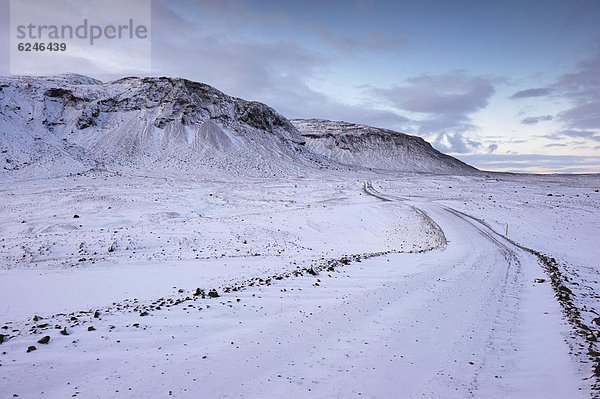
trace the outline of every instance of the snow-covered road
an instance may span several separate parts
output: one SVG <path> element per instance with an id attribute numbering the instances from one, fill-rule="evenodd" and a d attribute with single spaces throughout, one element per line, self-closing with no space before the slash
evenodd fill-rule
<path id="1" fill-rule="evenodd" d="M 26 355 L 23 348 L 31 337 L 18 337 L 5 343 L 1 350 L 7 350 L 0 372 L 0 398 L 17 394 L 21 397 L 114 397 L 241 398 L 290 397 L 340 398 L 357 397 L 380 398 L 425 397 L 464 398 L 567 398 L 590 397 L 566 340 L 568 329 L 549 283 L 534 283 L 534 278 L 546 278 L 536 258 L 479 223 L 447 207 L 427 202 L 406 201 L 426 214 L 441 228 L 448 244 L 426 253 L 395 253 L 369 258 L 332 271 L 322 270 L 319 275 L 291 278 L 206 300 L 158 310 L 143 318 L 131 313 L 108 315 L 94 322 L 95 332 L 76 329 L 71 336 L 52 335 L 53 344 Z M 392 201 L 401 201 L 399 196 L 377 193 Z"/>

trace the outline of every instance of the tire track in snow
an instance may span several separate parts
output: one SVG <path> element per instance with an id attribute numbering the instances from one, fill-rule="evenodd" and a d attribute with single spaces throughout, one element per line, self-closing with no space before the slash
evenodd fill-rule
<path id="1" fill-rule="evenodd" d="M 592 398 L 600 398 L 600 354 L 597 343 L 598 330 L 592 326 L 586 324 L 581 316 L 581 310 L 575 303 L 573 299 L 574 294 L 565 284 L 565 279 L 556 260 L 535 250 L 520 244 L 509 238 L 501 235 L 484 221 L 449 207 L 443 207 L 464 220 L 470 220 L 482 226 L 481 228 L 492 239 L 496 240 L 501 239 L 522 250 L 536 257 L 541 265 L 545 273 L 550 279 L 556 300 L 560 304 L 564 318 L 570 325 L 574 333 L 566 341 L 571 349 L 571 353 L 579 358 L 580 362 L 585 365 L 589 362 L 592 364 L 591 369 L 592 374 L 589 378 L 591 382 Z"/>

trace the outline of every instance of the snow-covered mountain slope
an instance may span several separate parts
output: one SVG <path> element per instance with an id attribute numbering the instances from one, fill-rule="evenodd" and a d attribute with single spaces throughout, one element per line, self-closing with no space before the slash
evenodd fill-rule
<path id="1" fill-rule="evenodd" d="M 386 169 L 393 171 L 451 174 L 465 174 L 476 170 L 459 161 L 436 151 L 422 139 L 386 130 L 339 122 L 312 120 L 291 122 L 267 105 L 229 96 L 208 85 L 178 78 L 156 77 L 139 78 L 131 77 L 105 83 L 82 75 L 67 74 L 42 77 L 20 76 L 0 77 L 0 176 L 3 180 L 63 175 L 83 172 L 93 169 L 147 175 L 180 175 L 192 177 L 220 174 L 248 176 L 301 175 L 326 169 L 331 170 Z"/>
<path id="2" fill-rule="evenodd" d="M 318 165 L 318 160 L 303 148 L 304 141 L 296 129 L 288 120 L 266 105 L 228 96 L 208 85 L 181 79 L 163 78 L 126 78 L 106 83 L 78 75 L 62 75 L 47 77 L 0 77 L 0 150 L 2 154 L 0 169 L 5 172 L 26 169 L 30 171 L 82 171 L 91 167 L 148 171 L 153 170 L 180 171 L 193 174 L 214 170 L 261 176 L 290 172 Z"/>
<path id="3" fill-rule="evenodd" d="M 441 153 L 420 137 L 412 136 L 394 131 L 357 124 L 316 119 L 294 119 L 290 121 L 298 128 L 306 142 L 306 148 L 313 152 L 324 156 L 331 160 L 344 164 L 379 169 L 407 172 L 419 172 L 445 174 L 468 174 L 476 171 L 476 169 L 450 156 Z"/>

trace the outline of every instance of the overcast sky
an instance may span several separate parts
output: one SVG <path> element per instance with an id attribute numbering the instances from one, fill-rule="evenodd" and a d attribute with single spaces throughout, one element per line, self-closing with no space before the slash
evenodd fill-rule
<path id="1" fill-rule="evenodd" d="M 345 1 L 192 1 L 154 0 L 152 4 L 152 69 L 138 74 L 178 76 L 210 84 L 230 95 L 265 102 L 287 117 L 309 118 L 314 117 L 363 123 L 397 130 L 424 137 L 437 148 L 479 167 L 498 170 L 552 172 L 600 172 L 600 0 L 481 1 L 383 1 L 367 0 Z M 122 76 L 95 58 L 59 66 L 65 72 L 76 72 L 107 80 Z M 9 74 L 7 0 L 2 0 L 2 74 Z"/>

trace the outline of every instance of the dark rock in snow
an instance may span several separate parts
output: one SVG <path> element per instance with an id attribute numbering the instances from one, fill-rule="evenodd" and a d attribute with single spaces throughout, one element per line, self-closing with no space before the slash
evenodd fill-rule
<path id="1" fill-rule="evenodd" d="M 214 289 L 213 289 L 208 292 L 208 296 L 211 298 L 215 298 L 219 297 L 219 296 L 218 292 Z"/>
<path id="2" fill-rule="evenodd" d="M 38 343 L 43 344 L 48 344 L 50 340 L 50 336 L 45 336 L 43 337 L 37 341 Z"/>
<path id="3" fill-rule="evenodd" d="M 28 347 L 26 352 L 29 353 L 38 349 L 36 347 L 32 345 L 33 346 L 30 346 Z"/>

